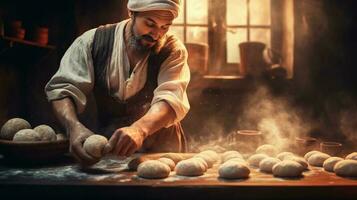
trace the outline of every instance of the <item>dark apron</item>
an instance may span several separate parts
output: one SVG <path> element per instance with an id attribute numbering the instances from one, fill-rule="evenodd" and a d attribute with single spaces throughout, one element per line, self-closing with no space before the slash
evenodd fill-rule
<path id="1" fill-rule="evenodd" d="M 170 54 L 170 49 L 164 48 L 157 54 L 150 54 L 148 61 L 148 70 L 147 79 L 144 87 L 135 95 L 124 101 L 122 101 L 111 96 L 106 82 L 106 70 L 109 65 L 112 53 L 114 41 L 114 36 L 116 24 L 111 25 L 101 26 L 96 30 L 93 42 L 92 51 L 95 79 L 94 90 L 89 99 L 95 100 L 96 109 L 91 109 L 91 114 L 96 113 L 97 122 L 90 122 L 89 127 L 108 138 L 110 138 L 116 129 L 123 127 L 129 126 L 143 116 L 149 110 L 153 97 L 153 93 L 157 85 L 157 79 L 160 67 L 162 63 Z M 170 127 L 161 129 L 145 139 L 144 143 L 140 151 L 145 152 L 186 152 L 186 141 L 183 130 L 179 122 Z"/>

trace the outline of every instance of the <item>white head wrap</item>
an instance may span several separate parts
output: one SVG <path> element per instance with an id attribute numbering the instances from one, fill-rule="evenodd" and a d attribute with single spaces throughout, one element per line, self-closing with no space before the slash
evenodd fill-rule
<path id="1" fill-rule="evenodd" d="M 128 2 L 127 6 L 130 11 L 142 12 L 146 11 L 159 10 L 166 10 L 171 12 L 174 15 L 175 19 L 178 15 L 180 7 L 180 0 L 128 0 Z"/>

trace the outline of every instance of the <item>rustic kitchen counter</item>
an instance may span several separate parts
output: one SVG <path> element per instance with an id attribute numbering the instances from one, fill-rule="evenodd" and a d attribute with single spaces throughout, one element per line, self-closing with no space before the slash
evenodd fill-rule
<path id="1" fill-rule="evenodd" d="M 77 197 L 89 199 L 99 198 L 132 199 L 240 199 L 268 199 L 272 198 L 277 199 L 319 199 L 323 198 L 330 199 L 357 199 L 357 179 L 353 178 L 344 178 L 336 176 L 332 173 L 325 172 L 320 168 L 313 168 L 309 171 L 304 172 L 303 177 L 294 179 L 288 179 L 276 178 L 269 174 L 262 173 L 255 169 L 251 169 L 251 173 L 250 178 L 242 180 L 224 180 L 217 177 L 217 165 L 207 171 L 203 176 L 197 177 L 188 177 L 176 176 L 173 171 L 168 178 L 154 180 L 144 179 L 136 176 L 135 172 L 129 172 L 127 169 L 127 162 L 131 159 L 119 160 L 112 158 L 106 158 L 91 168 L 85 169 L 78 167 L 74 162 L 68 161 L 50 166 L 32 167 L 19 167 L 6 165 L 0 161 L 0 196 L 4 196 L 14 198 L 36 198 L 63 199 L 69 197 Z"/>

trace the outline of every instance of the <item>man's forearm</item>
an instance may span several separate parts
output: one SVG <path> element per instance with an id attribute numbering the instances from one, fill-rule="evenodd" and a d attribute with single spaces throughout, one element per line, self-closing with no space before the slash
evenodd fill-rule
<path id="1" fill-rule="evenodd" d="M 132 126 L 136 127 L 142 130 L 145 134 L 145 136 L 148 136 L 152 134 L 158 130 L 166 126 L 169 122 L 173 121 L 176 116 L 175 112 L 172 108 L 167 102 L 163 101 L 160 101 L 152 105 L 148 112 L 141 118 L 132 124 Z"/>
<path id="2" fill-rule="evenodd" d="M 63 98 L 65 99 L 56 100 L 52 101 L 52 105 L 55 115 L 61 124 L 65 127 L 67 131 L 77 123 L 79 122 L 78 119 L 76 112 L 76 109 L 71 99 L 69 98 Z"/>

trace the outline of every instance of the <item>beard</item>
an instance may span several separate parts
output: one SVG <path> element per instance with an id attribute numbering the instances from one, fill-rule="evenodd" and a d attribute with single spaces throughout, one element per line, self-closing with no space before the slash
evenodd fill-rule
<path id="1" fill-rule="evenodd" d="M 128 41 L 128 45 L 133 49 L 139 53 L 143 53 L 152 52 L 156 54 L 160 51 L 163 46 L 165 40 L 165 36 L 157 40 L 154 40 L 151 36 L 146 34 L 137 36 L 135 35 L 134 28 L 135 20 L 131 25 L 130 30 L 131 28 L 131 34 Z M 143 41 L 149 42 L 150 43 L 154 43 L 154 45 L 153 46 L 144 44 Z"/>

